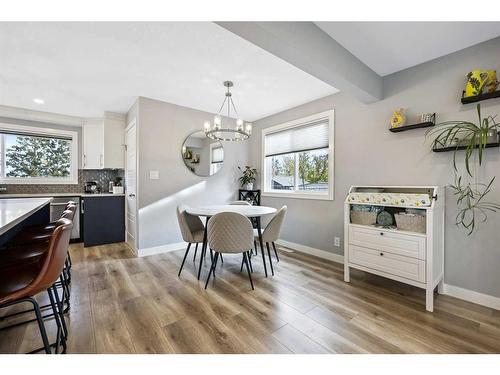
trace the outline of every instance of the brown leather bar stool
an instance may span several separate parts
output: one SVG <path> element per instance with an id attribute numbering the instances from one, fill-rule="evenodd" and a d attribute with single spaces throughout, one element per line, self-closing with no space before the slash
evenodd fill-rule
<path id="1" fill-rule="evenodd" d="M 28 264 L 36 263 L 45 255 L 49 248 L 50 240 L 50 236 L 46 242 L 33 243 L 15 247 L 11 247 L 0 252 L 0 270 L 14 268 Z M 65 312 L 69 311 L 70 305 L 70 292 L 68 279 L 67 265 L 65 261 L 65 266 L 61 275 L 60 282 L 55 285 L 61 287 L 63 291 L 62 299 L 66 307 Z M 0 322 L 11 316 L 20 315 L 34 310 L 30 309 L 0 317 Z M 56 227 L 67 224 L 68 219 L 62 218 L 55 222 L 54 223 Z M 39 307 L 42 309 L 48 308 L 52 306 L 48 304 Z M 29 323 L 31 321 L 24 321 L 19 324 Z M 53 233 L 55 229 L 51 232 Z"/>
<path id="2" fill-rule="evenodd" d="M 34 351 L 44 350 L 48 354 L 52 353 L 52 346 L 57 354 L 61 344 L 64 352 L 66 351 L 66 342 L 68 333 L 64 318 L 61 301 L 54 285 L 59 278 L 63 270 L 67 254 L 72 226 L 72 222 L 67 219 L 61 219 L 64 223 L 55 229 L 49 241 L 48 249 L 38 261 L 28 261 L 20 265 L 7 267 L 0 270 L 0 308 L 3 308 L 26 302 L 32 303 L 43 343 L 43 347 Z M 49 343 L 43 319 L 38 302 L 33 298 L 38 294 L 45 291 L 48 293 L 57 327 L 56 341 L 52 344 Z"/>

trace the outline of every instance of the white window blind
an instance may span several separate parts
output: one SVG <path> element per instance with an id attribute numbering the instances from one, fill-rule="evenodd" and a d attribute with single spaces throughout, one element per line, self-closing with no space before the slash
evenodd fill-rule
<path id="1" fill-rule="evenodd" d="M 223 157 L 224 159 L 223 152 L 223 148 L 221 147 L 214 147 L 212 150 L 212 155 L 211 162 L 214 163 L 218 163 L 223 162 Z"/>
<path id="2" fill-rule="evenodd" d="M 265 137 L 265 157 L 297 152 L 320 149 L 329 147 L 329 122 L 327 118 L 309 123 L 289 129 L 287 129 L 268 134 Z"/>

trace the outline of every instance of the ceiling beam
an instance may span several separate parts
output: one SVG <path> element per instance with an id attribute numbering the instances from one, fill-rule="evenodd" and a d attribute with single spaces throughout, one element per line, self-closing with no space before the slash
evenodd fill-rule
<path id="1" fill-rule="evenodd" d="M 383 94 L 382 78 L 312 22 L 215 22 L 220 26 L 252 43 L 341 91 L 350 93 L 363 102 L 372 103 L 382 99 Z"/>

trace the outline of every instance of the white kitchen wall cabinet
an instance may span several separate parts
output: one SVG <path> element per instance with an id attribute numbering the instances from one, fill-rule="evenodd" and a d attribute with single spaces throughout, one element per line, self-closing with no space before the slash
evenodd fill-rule
<path id="1" fill-rule="evenodd" d="M 124 146 L 125 128 L 125 118 L 119 114 L 105 113 L 104 119 L 91 119 L 86 121 L 83 127 L 83 169 L 124 169 L 125 165 L 125 150 Z"/>
<path id="2" fill-rule="evenodd" d="M 442 292 L 444 279 L 444 190 L 435 186 L 400 187 L 394 186 L 352 186 L 345 202 L 344 219 L 344 280 L 350 283 L 350 268 L 354 268 L 418 287 L 426 290 L 426 310 L 433 312 L 434 289 L 438 288 L 438 292 Z M 403 228 L 403 221 L 397 222 L 400 215 L 420 224 Z M 396 222 L 390 224 L 391 216 L 396 218 Z M 383 211 L 386 222 L 379 217 Z"/>

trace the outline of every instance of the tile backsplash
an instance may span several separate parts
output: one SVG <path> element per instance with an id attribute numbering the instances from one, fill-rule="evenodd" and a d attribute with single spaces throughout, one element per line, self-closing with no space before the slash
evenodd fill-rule
<path id="1" fill-rule="evenodd" d="M 120 169 L 88 170 L 80 170 L 78 172 L 78 184 L 3 184 L 2 187 L 6 187 L 8 190 L 1 193 L 6 194 L 20 194 L 53 193 L 84 193 L 84 185 L 86 181 L 96 181 L 102 192 L 107 192 L 109 181 L 114 181 L 116 177 L 121 177 L 123 184 L 124 174 L 124 170 Z"/>

